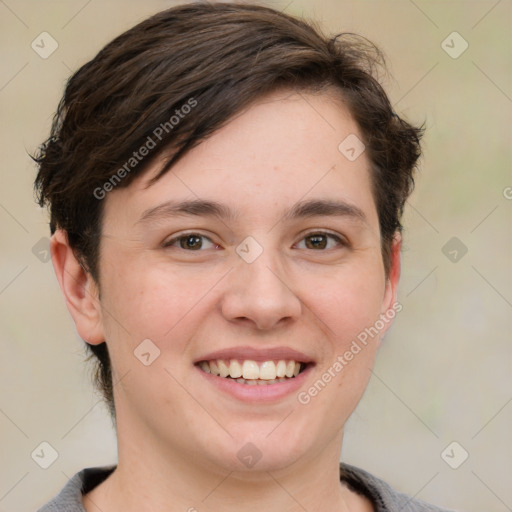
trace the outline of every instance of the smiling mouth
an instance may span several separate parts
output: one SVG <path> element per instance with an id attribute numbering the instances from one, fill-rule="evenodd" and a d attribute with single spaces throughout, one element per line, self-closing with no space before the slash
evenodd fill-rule
<path id="1" fill-rule="evenodd" d="M 249 359 L 241 361 L 234 359 L 228 360 L 216 359 L 218 360 L 201 361 L 196 364 L 202 371 L 223 378 L 232 379 L 241 384 L 252 385 L 269 385 L 287 381 L 293 379 L 305 370 L 309 364 L 292 360 L 285 360 L 257 362 Z"/>

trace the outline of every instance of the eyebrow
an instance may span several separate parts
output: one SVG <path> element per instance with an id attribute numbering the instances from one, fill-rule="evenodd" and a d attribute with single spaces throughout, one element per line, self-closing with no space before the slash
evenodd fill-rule
<path id="1" fill-rule="evenodd" d="M 171 200 L 143 212 L 136 224 L 142 223 L 153 222 L 179 216 L 204 216 L 215 217 L 227 221 L 232 221 L 240 217 L 240 212 L 231 209 L 225 205 L 215 201 L 197 199 L 178 202 Z M 280 221 L 283 221 L 320 216 L 330 216 L 349 217 L 367 224 L 367 218 L 363 210 L 355 205 L 339 200 L 325 200 L 313 199 L 296 203 L 282 215 Z"/>

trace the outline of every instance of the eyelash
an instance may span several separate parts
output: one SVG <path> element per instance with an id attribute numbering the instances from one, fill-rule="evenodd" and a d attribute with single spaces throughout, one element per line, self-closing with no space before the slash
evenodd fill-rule
<path id="1" fill-rule="evenodd" d="M 311 232 L 303 236 L 300 241 L 301 242 L 310 237 L 318 236 L 322 236 L 336 241 L 339 246 L 344 247 L 348 247 L 349 243 L 343 238 L 337 235 L 328 232 L 322 231 Z M 193 237 L 193 236 L 210 241 L 213 245 L 218 247 L 218 244 L 216 244 L 208 237 L 199 233 L 192 232 L 180 235 L 162 243 L 163 248 L 171 247 L 179 241 L 188 237 Z M 182 247 L 175 247 L 189 252 L 199 252 L 205 249 L 200 249 L 196 251 L 192 249 L 189 251 Z M 329 249 L 322 249 L 316 252 L 324 252 L 333 248 Z M 309 250 L 315 250 L 314 248 Z"/>

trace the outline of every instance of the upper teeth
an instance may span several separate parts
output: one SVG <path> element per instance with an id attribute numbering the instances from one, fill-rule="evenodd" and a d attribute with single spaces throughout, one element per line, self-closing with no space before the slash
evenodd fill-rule
<path id="1" fill-rule="evenodd" d="M 250 379 L 273 380 L 277 378 L 289 377 L 289 378 L 297 376 L 300 371 L 301 363 L 292 360 L 288 361 L 282 360 L 275 362 L 271 360 L 259 363 L 253 360 L 244 360 L 242 364 L 237 360 L 233 359 L 228 361 L 221 360 L 203 361 L 200 364 L 201 369 L 206 372 L 222 377 Z"/>

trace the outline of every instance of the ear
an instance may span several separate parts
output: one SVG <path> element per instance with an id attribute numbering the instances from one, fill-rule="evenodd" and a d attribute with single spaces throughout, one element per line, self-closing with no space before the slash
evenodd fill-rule
<path id="1" fill-rule="evenodd" d="M 385 327 L 381 331 L 381 335 L 382 337 L 392 323 L 392 320 L 397 312 L 401 311 L 402 305 L 398 303 L 397 294 L 401 268 L 401 256 L 402 238 L 400 232 L 397 231 L 393 238 L 391 250 L 391 264 L 386 284 L 382 306 L 381 314 L 384 318 Z"/>
<path id="2" fill-rule="evenodd" d="M 86 271 L 78 260 L 69 244 L 66 231 L 57 230 L 51 238 L 50 248 L 53 266 L 61 289 L 64 295 L 68 309 L 73 317 L 78 333 L 85 342 L 95 345 L 105 341 L 101 318 L 101 312 L 98 286 L 88 271 Z"/>

